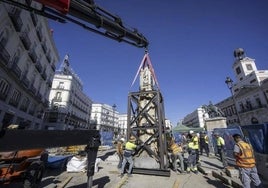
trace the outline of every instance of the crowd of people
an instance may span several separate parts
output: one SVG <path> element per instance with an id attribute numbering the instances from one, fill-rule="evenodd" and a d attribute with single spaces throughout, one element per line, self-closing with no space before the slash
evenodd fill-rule
<path id="1" fill-rule="evenodd" d="M 213 140 L 210 140 L 206 132 L 204 131 L 197 133 L 191 130 L 187 133 L 182 133 L 180 141 L 176 143 L 176 139 L 173 137 L 168 141 L 168 150 L 171 162 L 171 168 L 178 174 L 193 173 L 197 174 L 198 172 L 197 165 L 200 164 L 199 157 L 204 154 L 209 159 L 211 153 L 210 150 L 210 146 L 214 144 L 210 142 L 213 142 L 216 147 L 216 156 L 218 156 L 223 165 L 223 170 L 228 166 L 225 155 L 226 151 L 224 138 L 217 132 L 213 132 Z M 236 161 L 236 165 L 238 169 L 240 174 L 240 178 L 244 188 L 250 188 L 251 181 L 256 187 L 261 188 L 262 186 L 260 179 L 257 172 L 256 163 L 253 150 L 251 145 L 243 140 L 240 134 L 234 134 L 233 139 L 235 143 L 233 150 L 233 154 Z M 135 136 L 131 136 L 126 143 L 123 137 L 118 141 L 117 148 L 117 152 L 119 159 L 118 167 L 121 173 L 121 177 L 123 177 L 124 173 L 127 172 L 128 176 L 131 176 L 133 165 L 133 155 L 136 149 L 141 147 L 144 145 L 137 145 Z M 128 169 L 126 169 L 126 164 L 129 163 Z"/>

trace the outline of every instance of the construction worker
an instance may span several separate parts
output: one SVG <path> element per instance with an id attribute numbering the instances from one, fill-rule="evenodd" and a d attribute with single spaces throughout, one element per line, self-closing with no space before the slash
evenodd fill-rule
<path id="1" fill-rule="evenodd" d="M 133 156 L 132 155 L 134 154 L 135 150 L 137 147 L 136 143 L 135 145 L 136 139 L 134 136 L 130 136 L 129 141 L 128 139 L 128 143 L 127 141 L 125 145 L 125 150 L 124 150 L 122 166 L 121 171 L 121 177 L 125 176 L 124 175 L 125 167 L 127 162 L 129 163 L 129 167 L 127 171 L 128 176 L 130 177 L 132 176 L 131 172 L 132 174 L 133 162 L 134 164 L 133 160 Z"/>
<path id="2" fill-rule="evenodd" d="M 195 173 L 197 174 L 198 173 L 196 163 L 196 149 L 193 148 L 195 148 L 194 145 L 194 141 L 190 139 L 189 138 L 187 148 L 188 152 L 189 156 L 188 154 L 187 167 L 187 173 L 190 173 L 191 170 Z"/>
<path id="3" fill-rule="evenodd" d="M 183 150 L 181 145 L 176 143 L 174 139 L 173 138 L 170 142 L 169 148 L 172 153 L 172 159 L 174 171 L 177 171 L 175 172 L 179 173 L 178 170 L 177 160 L 179 159 L 180 162 L 181 174 L 184 174 L 185 172 L 184 163 L 184 159 L 182 154 Z"/>
<path id="4" fill-rule="evenodd" d="M 196 133 L 193 132 L 195 131 L 190 130 L 189 133 L 189 137 L 192 139 L 193 143 L 193 148 L 195 151 L 196 159 L 196 163 L 199 163 L 199 138 Z"/>
<path id="5" fill-rule="evenodd" d="M 221 162 L 222 161 L 224 169 L 226 166 L 227 168 L 227 163 L 225 157 L 225 143 L 224 139 L 220 136 L 218 132 L 215 132 L 214 135 L 216 139 L 216 141 L 217 151 L 220 157 Z"/>
<path id="6" fill-rule="evenodd" d="M 233 153 L 236 160 L 236 165 L 238 166 L 240 174 L 240 179 L 243 185 L 243 188 L 250 188 L 251 181 L 252 181 L 254 185 L 258 188 L 262 187 L 260 179 L 257 172 L 256 163 L 254 155 L 254 152 L 251 145 L 248 143 L 242 140 L 241 136 L 238 134 L 234 134 L 233 136 L 235 143 Z"/>
<path id="7" fill-rule="evenodd" d="M 119 168 L 117 169 L 121 169 L 122 165 L 123 157 L 124 144 L 125 140 L 124 138 L 120 138 L 120 139 L 117 143 L 116 152 L 119 158 L 119 162 L 117 167 Z"/>
<path id="8" fill-rule="evenodd" d="M 203 150 L 205 150 L 207 157 L 209 157 L 209 138 L 205 131 L 202 131 L 200 135 L 199 141 L 200 145 L 200 152 L 201 156 L 203 154 Z"/>

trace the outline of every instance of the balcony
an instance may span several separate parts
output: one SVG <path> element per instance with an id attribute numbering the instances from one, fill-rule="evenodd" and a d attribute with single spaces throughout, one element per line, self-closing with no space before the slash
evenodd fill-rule
<path id="1" fill-rule="evenodd" d="M 47 47 L 45 42 L 44 41 L 41 45 L 44 52 L 45 53 L 47 53 Z"/>
<path id="2" fill-rule="evenodd" d="M 18 107 L 19 101 L 17 100 L 15 100 L 11 98 L 9 102 L 9 104 L 15 107 Z"/>
<path id="3" fill-rule="evenodd" d="M 30 81 L 29 80 L 25 75 L 22 79 L 22 84 L 27 90 L 30 84 Z"/>
<path id="4" fill-rule="evenodd" d="M 36 14 L 32 13 L 31 14 L 32 21 L 35 27 L 37 24 L 38 19 L 37 18 Z"/>
<path id="5" fill-rule="evenodd" d="M 13 63 L 11 69 L 12 73 L 19 79 L 20 79 L 22 72 L 20 68 L 18 67 L 17 63 Z"/>
<path id="6" fill-rule="evenodd" d="M 36 31 L 38 38 L 41 43 L 42 40 L 42 33 L 40 28 L 39 27 Z"/>
<path id="7" fill-rule="evenodd" d="M 51 67 L 54 72 L 56 71 L 56 67 L 55 64 L 51 64 Z"/>
<path id="8" fill-rule="evenodd" d="M 41 75 L 44 80 L 46 81 L 47 77 L 47 75 L 45 71 L 41 74 Z"/>
<path id="9" fill-rule="evenodd" d="M 30 91 L 34 96 L 37 90 L 34 86 L 33 84 L 32 84 L 29 89 L 30 89 Z"/>
<path id="10" fill-rule="evenodd" d="M 49 88 L 53 87 L 52 86 L 52 81 L 50 79 L 47 83 Z"/>
<path id="11" fill-rule="evenodd" d="M 41 61 L 37 61 L 35 65 L 35 66 L 39 73 L 41 73 L 43 68 L 40 62 Z"/>
<path id="12" fill-rule="evenodd" d="M 37 59 L 37 56 L 35 51 L 33 50 L 31 50 L 28 54 L 31 59 L 33 63 L 36 63 Z"/>
<path id="13" fill-rule="evenodd" d="M 17 9 L 13 9 L 13 11 L 8 13 L 10 14 L 9 15 L 12 22 L 16 31 L 19 32 L 20 32 L 23 25 L 22 19 L 20 17 L 21 10 Z"/>
<path id="14" fill-rule="evenodd" d="M 0 50 L 1 48 L 0 55 L 0 62 L 4 64 L 6 67 L 9 63 L 10 57 L 10 55 L 3 45 L 0 43 Z"/>
<path id="15" fill-rule="evenodd" d="M 27 33 L 26 32 L 22 32 L 20 36 L 20 38 L 26 50 L 29 50 L 31 45 L 31 42 L 29 38 Z"/>
<path id="16" fill-rule="evenodd" d="M 0 93 L 0 100 L 5 101 L 7 97 L 7 93 Z"/>
<path id="17" fill-rule="evenodd" d="M 40 101 L 42 101 L 42 96 L 40 92 L 38 92 L 37 95 L 37 99 Z"/>
<path id="18" fill-rule="evenodd" d="M 62 102 L 62 98 L 60 97 L 56 98 L 55 96 L 53 99 L 53 102 Z"/>

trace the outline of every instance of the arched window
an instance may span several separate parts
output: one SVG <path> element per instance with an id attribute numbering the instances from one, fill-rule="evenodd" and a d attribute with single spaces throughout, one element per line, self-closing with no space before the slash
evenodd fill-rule
<path id="1" fill-rule="evenodd" d="M 257 118 L 253 117 L 251 119 L 251 123 L 254 124 L 258 124 L 259 122 Z"/>

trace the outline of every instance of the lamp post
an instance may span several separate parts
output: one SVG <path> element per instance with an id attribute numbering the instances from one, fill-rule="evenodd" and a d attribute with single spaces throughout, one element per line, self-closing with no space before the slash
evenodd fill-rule
<path id="1" fill-rule="evenodd" d="M 226 78 L 225 82 L 227 86 L 231 93 L 233 102 L 234 104 L 238 119 L 239 123 L 240 125 L 241 123 L 241 121 L 240 116 L 238 110 L 236 106 L 236 101 L 234 97 L 233 88 L 233 81 L 230 77 L 226 77 Z"/>
<path id="2" fill-rule="evenodd" d="M 117 104 L 113 104 L 112 109 L 113 107 L 113 126 L 115 129 L 115 110 L 117 106 L 115 105 Z M 117 137 L 119 132 L 117 128 L 117 130 Z"/>

